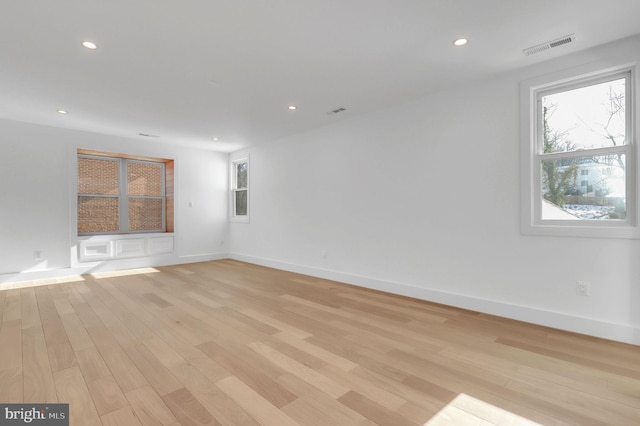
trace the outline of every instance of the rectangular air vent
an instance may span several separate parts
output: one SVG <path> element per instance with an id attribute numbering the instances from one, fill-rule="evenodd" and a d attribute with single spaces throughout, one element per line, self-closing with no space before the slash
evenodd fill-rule
<path id="1" fill-rule="evenodd" d="M 571 34 L 551 41 L 528 48 L 523 50 L 523 53 L 527 56 L 534 54 L 573 42 L 575 39 L 575 35 Z"/>
<path id="2" fill-rule="evenodd" d="M 340 113 L 347 110 L 343 107 L 339 107 L 335 109 L 326 113 L 329 115 L 336 114 Z"/>

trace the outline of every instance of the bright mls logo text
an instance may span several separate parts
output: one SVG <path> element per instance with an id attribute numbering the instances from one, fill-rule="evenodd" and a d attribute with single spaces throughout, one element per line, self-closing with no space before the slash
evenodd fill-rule
<path id="1" fill-rule="evenodd" d="M 69 414 L 68 404 L 0 404 L 1 409 L 0 413 L 4 414 L 4 418 L 0 418 L 0 426 L 8 425 L 31 424 L 46 426 L 52 425 L 68 425 L 68 412 Z"/>

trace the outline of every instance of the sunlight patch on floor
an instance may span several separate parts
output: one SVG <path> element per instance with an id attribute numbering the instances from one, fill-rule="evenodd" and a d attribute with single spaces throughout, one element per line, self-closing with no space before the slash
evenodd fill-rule
<path id="1" fill-rule="evenodd" d="M 104 272 L 98 272 L 90 274 L 90 276 L 96 279 L 117 277 L 137 275 L 153 273 L 159 272 L 157 269 L 149 267 L 150 268 L 143 268 L 123 270 Z"/>
<path id="2" fill-rule="evenodd" d="M 73 276 L 69 276 L 57 278 L 52 278 L 39 280 L 21 281 L 20 282 L 4 283 L 0 284 L 0 290 L 6 290 L 27 288 L 44 286 L 60 284 L 76 282 L 84 281 L 84 277 L 77 275 Z"/>
<path id="3" fill-rule="evenodd" d="M 460 394 L 422 426 L 430 426 L 453 425 L 457 426 L 476 425 L 480 426 L 499 425 L 521 426 L 522 425 L 532 426 L 540 424 L 522 417 L 483 401 L 462 393 Z"/>

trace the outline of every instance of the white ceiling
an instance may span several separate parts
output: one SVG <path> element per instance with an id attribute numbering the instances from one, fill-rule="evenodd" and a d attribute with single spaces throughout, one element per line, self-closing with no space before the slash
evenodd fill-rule
<path id="1" fill-rule="evenodd" d="M 62 0 L 0 0 L 0 118 L 146 140 L 150 143 L 168 142 L 229 152 L 321 126 L 340 119 L 415 99 L 440 88 L 528 65 L 639 33 L 640 0 Z M 522 49 L 572 33 L 576 33 L 576 42 L 526 58 Z M 470 38 L 465 48 L 453 48 L 452 40 L 461 36 Z M 93 40 L 100 48 L 91 52 L 80 45 L 83 40 Z M 330 116 L 327 112 L 343 105 L 348 111 Z M 139 133 L 154 134 L 160 138 L 143 138 Z M 291 103 L 299 107 L 295 112 L 286 109 Z M 57 109 L 69 110 L 67 116 L 56 113 Z"/>

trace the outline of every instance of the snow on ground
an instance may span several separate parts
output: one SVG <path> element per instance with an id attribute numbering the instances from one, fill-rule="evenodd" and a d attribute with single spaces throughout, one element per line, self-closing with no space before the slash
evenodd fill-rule
<path id="1" fill-rule="evenodd" d="M 583 205 L 567 204 L 563 207 L 563 211 L 564 210 L 580 219 L 610 219 L 609 215 L 614 212 L 615 208 L 612 206 L 605 206 Z"/>

